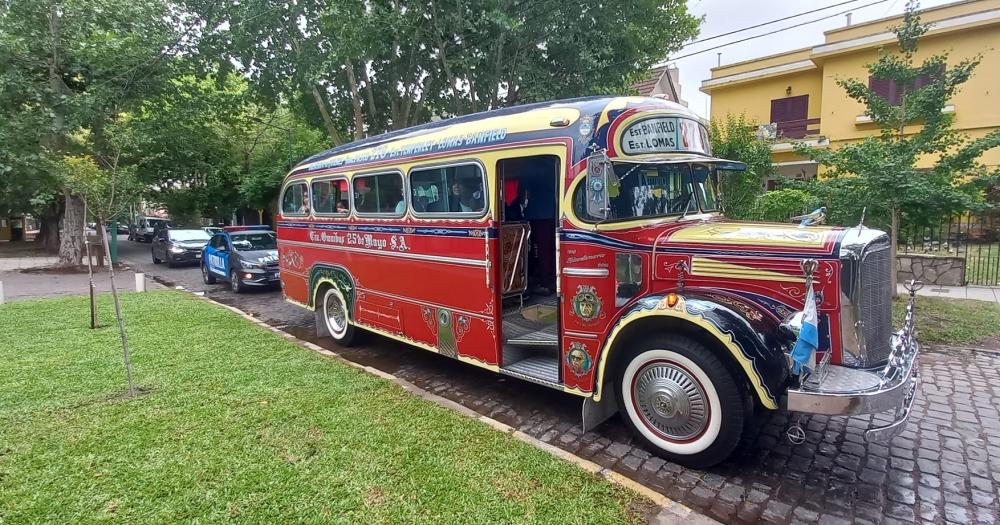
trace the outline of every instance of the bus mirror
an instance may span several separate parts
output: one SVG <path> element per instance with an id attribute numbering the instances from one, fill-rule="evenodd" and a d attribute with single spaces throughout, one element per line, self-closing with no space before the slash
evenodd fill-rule
<path id="1" fill-rule="evenodd" d="M 588 157 L 588 164 L 586 186 L 586 212 L 592 218 L 602 222 L 607 218 L 609 209 L 608 186 L 608 172 L 610 168 L 610 162 L 604 153 L 597 153 Z"/>

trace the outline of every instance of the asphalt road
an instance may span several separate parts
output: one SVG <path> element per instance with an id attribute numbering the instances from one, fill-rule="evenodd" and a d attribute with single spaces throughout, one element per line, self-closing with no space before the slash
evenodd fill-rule
<path id="1" fill-rule="evenodd" d="M 806 443 L 792 446 L 785 437 L 786 428 L 797 417 L 780 411 L 758 415 L 743 445 L 731 459 L 706 471 L 693 470 L 662 460 L 634 440 L 617 416 L 587 434 L 579 431 L 580 398 L 510 378 L 368 333 L 357 347 L 340 348 L 328 340 L 315 341 L 312 313 L 283 300 L 279 290 L 263 290 L 234 295 L 226 284 L 204 285 L 198 266 L 171 269 L 151 262 L 150 245 L 121 240 L 119 246 L 121 259 L 161 283 L 203 293 L 217 301 L 234 306 L 300 338 L 312 340 L 350 360 L 378 368 L 505 423 L 528 434 L 614 470 L 724 523 L 874 523 L 996 523 L 1000 518 L 1000 353 L 950 350 L 946 353 L 925 349 L 920 362 L 921 388 L 905 431 L 888 444 L 866 443 L 862 434 L 869 421 L 865 418 L 802 417 L 800 422 L 806 430 Z"/>

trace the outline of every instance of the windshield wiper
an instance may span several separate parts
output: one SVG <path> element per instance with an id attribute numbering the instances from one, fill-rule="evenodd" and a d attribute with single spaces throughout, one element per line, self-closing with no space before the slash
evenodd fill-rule
<path id="1" fill-rule="evenodd" d="M 691 192 L 685 201 L 684 206 L 684 211 L 681 216 L 679 220 L 683 220 L 686 216 L 690 210 L 692 201 L 693 201 L 695 196 L 694 192 Z"/>

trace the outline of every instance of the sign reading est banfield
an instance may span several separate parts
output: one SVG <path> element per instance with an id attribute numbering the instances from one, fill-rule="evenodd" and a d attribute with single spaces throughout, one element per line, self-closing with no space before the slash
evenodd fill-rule
<path id="1" fill-rule="evenodd" d="M 709 153 L 707 133 L 704 127 L 699 122 L 689 119 L 674 117 L 657 117 L 640 120 L 629 125 L 621 132 L 621 150 L 626 155 L 635 155 L 659 153 L 690 152 L 705 154 Z"/>

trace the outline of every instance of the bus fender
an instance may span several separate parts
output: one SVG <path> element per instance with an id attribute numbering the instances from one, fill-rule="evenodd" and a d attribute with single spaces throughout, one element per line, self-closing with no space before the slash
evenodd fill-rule
<path id="1" fill-rule="evenodd" d="M 606 382 L 612 381 L 613 376 L 606 376 L 608 362 L 620 349 L 616 349 L 616 341 L 622 333 L 628 333 L 627 327 L 640 321 L 658 318 L 674 326 L 678 323 L 716 341 L 716 347 L 725 349 L 743 373 L 751 389 L 765 408 L 777 409 L 780 396 L 788 378 L 788 368 L 778 324 L 752 305 L 728 301 L 733 304 L 724 304 L 710 297 L 693 292 L 682 295 L 676 294 L 656 294 L 641 299 L 616 322 L 599 357 L 593 400 L 600 403 Z"/>
<path id="2" fill-rule="evenodd" d="M 309 290 L 308 307 L 311 309 L 316 309 L 318 300 L 320 299 L 317 295 L 318 291 L 322 286 L 325 283 L 338 287 L 347 302 L 347 307 L 352 319 L 354 307 L 355 289 L 354 281 L 349 271 L 341 265 L 316 264 L 310 269 L 309 280 Z"/>

